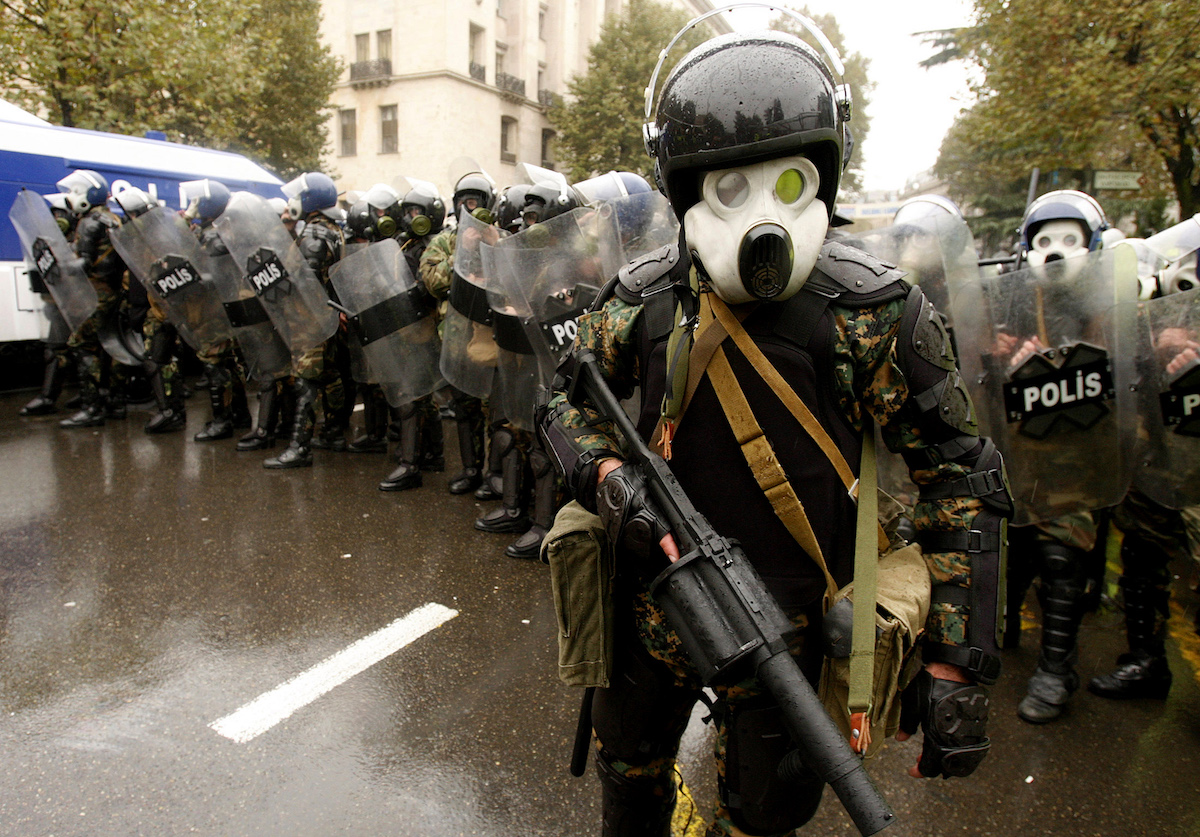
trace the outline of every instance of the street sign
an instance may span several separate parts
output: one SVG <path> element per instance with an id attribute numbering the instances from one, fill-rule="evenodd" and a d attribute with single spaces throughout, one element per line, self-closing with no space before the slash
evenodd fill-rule
<path id="1" fill-rule="evenodd" d="M 1093 190 L 1141 190 L 1141 173 L 1128 171 L 1095 171 L 1093 177 Z"/>

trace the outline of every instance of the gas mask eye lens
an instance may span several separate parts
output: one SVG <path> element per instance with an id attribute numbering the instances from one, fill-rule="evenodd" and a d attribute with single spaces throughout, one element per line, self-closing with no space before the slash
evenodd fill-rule
<path id="1" fill-rule="evenodd" d="M 1049 236 L 1042 236 L 1037 239 L 1035 246 L 1039 249 L 1045 249 L 1051 247 L 1052 241 Z"/>
<path id="2" fill-rule="evenodd" d="M 1070 248 L 1075 248 L 1078 244 L 1078 240 L 1076 236 L 1071 234 L 1067 234 L 1064 238 L 1063 242 L 1065 247 Z"/>
<path id="3" fill-rule="evenodd" d="M 796 202 L 804 192 L 805 184 L 803 175 L 797 169 L 788 169 L 779 176 L 775 185 L 776 194 L 779 200 L 785 204 L 791 204 Z"/>
<path id="4" fill-rule="evenodd" d="M 749 183 L 743 174 L 736 172 L 727 172 L 720 177 L 715 186 L 716 197 L 723 206 L 732 209 L 741 206 L 747 199 L 749 192 Z"/>

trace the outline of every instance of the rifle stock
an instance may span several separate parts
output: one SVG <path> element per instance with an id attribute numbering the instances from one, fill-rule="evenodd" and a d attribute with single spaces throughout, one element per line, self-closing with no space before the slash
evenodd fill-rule
<path id="1" fill-rule="evenodd" d="M 892 823 L 896 818 L 787 649 L 785 635 L 792 625 L 738 545 L 717 533 L 685 494 L 664 460 L 649 449 L 600 373 L 595 355 L 585 351 L 576 356 L 576 374 L 569 397 L 574 401 L 574 391 L 579 384 L 597 408 L 617 425 L 628 442 L 631 460 L 637 465 L 658 509 L 665 515 L 683 556 L 660 573 L 650 588 L 706 684 L 731 677 L 730 672 L 751 670 L 782 709 L 788 731 L 810 768 L 832 787 L 862 835 L 872 835 Z"/>

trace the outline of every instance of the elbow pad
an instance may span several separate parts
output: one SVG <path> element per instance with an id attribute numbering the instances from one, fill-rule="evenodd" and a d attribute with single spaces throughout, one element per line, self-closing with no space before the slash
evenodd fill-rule
<path id="1" fill-rule="evenodd" d="M 542 441 L 573 497 L 589 512 L 597 513 L 596 494 L 598 464 L 603 459 L 615 456 L 615 452 L 604 449 L 588 449 L 579 444 L 578 437 L 595 431 L 590 427 L 579 430 L 567 429 L 560 419 L 564 413 L 574 409 L 569 402 L 565 400 L 556 406 L 544 409 L 538 423 Z"/>
<path id="2" fill-rule="evenodd" d="M 925 661 L 939 661 L 961 666 L 979 682 L 993 684 L 1000 673 L 999 650 L 1006 620 L 1007 524 L 1013 508 L 1002 457 L 990 439 L 984 439 L 966 477 L 922 487 L 919 494 L 923 501 L 959 497 L 979 498 L 984 507 L 976 516 L 969 531 L 924 531 L 917 536 L 924 552 L 966 552 L 970 555 L 971 581 L 969 589 L 952 584 L 933 584 L 931 602 L 968 607 L 966 644 L 962 647 L 928 643 L 924 650 Z"/>

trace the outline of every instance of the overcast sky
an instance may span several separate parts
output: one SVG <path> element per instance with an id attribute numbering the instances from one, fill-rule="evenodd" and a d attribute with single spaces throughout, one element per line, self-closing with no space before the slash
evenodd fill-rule
<path id="1" fill-rule="evenodd" d="M 968 25 L 973 5 L 965 0 L 794 0 L 793 6 L 806 5 L 813 14 L 834 13 L 843 32 L 846 53 L 860 52 L 870 60 L 869 77 L 876 84 L 870 105 L 871 131 L 861 159 L 866 190 L 895 190 L 901 188 L 908 178 L 933 166 L 942 138 L 961 108 L 969 103 L 966 65 L 959 61 L 926 71 L 917 64 L 932 53 L 930 47 L 910 33 Z M 735 28 L 751 28 L 775 17 L 769 13 L 735 11 L 726 15 Z"/>

